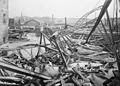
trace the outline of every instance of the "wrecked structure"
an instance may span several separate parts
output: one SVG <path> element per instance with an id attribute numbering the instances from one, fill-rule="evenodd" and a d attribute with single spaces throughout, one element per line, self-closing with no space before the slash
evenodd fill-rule
<path id="1" fill-rule="evenodd" d="M 119 65 L 120 65 L 119 60 L 119 47 L 118 45 L 119 39 L 118 37 L 117 41 L 112 38 L 113 37 L 113 33 L 111 29 L 112 24 L 110 23 L 108 14 L 107 9 L 112 0 L 106 0 L 102 7 L 101 5 L 100 13 L 94 24 L 89 33 L 81 35 L 86 37 L 84 42 L 76 42 L 74 39 L 73 41 L 71 36 L 72 36 L 77 29 L 80 29 L 73 26 L 67 25 L 67 23 L 65 24 L 65 28 L 59 30 L 53 33 L 51 32 L 53 31 L 45 27 L 42 29 L 46 29 L 46 31 L 42 30 L 40 30 L 39 34 L 41 34 L 37 37 L 34 37 L 33 33 L 31 37 L 32 40 L 27 41 L 23 42 L 14 42 L 16 41 L 6 43 L 6 44 L 0 46 L 1 55 L 0 62 L 0 76 L 1 74 L 0 81 L 0 85 L 3 86 L 56 86 L 105 86 L 110 84 L 114 84 L 111 86 L 119 86 L 120 84 L 119 77 L 120 79 L 119 70 L 120 72 Z M 106 35 L 102 35 L 102 31 L 100 29 L 101 33 L 100 38 L 101 39 L 107 38 L 109 44 L 107 45 L 101 42 L 98 38 L 95 37 L 91 40 L 95 40 L 95 41 L 91 43 L 90 38 L 97 27 L 100 22 L 101 22 L 102 27 L 101 27 Z M 102 22 L 102 18 L 105 14 L 106 12 L 107 17 L 107 21 L 109 28 L 109 34 L 106 30 L 106 28 Z M 101 46 L 97 46 L 93 44 L 98 41 L 101 43 Z M 73 28 L 73 32 L 69 31 L 69 26 Z M 32 34 L 28 32 L 28 34 L 26 35 Z M 115 79 L 117 83 L 114 83 Z M 117 14 L 116 16 L 116 21 L 117 19 Z M 118 0 L 117 1 L 120 3 Z M 117 20 L 116 23 L 117 25 Z"/>
<path id="2" fill-rule="evenodd" d="M 7 42 L 8 38 L 8 0 L 0 0 L 0 44 Z"/>

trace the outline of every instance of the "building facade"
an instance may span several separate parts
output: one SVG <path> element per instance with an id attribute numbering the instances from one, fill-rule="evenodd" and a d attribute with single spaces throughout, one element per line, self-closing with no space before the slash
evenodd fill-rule
<path id="1" fill-rule="evenodd" d="M 0 0 L 0 44 L 7 42 L 8 38 L 8 0 Z"/>

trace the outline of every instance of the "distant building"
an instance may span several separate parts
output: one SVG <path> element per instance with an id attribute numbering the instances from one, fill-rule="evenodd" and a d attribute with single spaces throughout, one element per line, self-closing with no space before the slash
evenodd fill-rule
<path id="1" fill-rule="evenodd" d="M 0 44 L 7 42 L 8 38 L 8 0 L 0 0 Z"/>
<path id="2" fill-rule="evenodd" d="M 39 25 L 41 25 L 39 21 L 32 19 L 31 20 L 24 22 L 23 26 L 22 24 L 23 28 L 24 29 L 28 29 L 26 28 L 30 29 L 33 29 L 34 30 L 39 27 L 41 26 Z"/>

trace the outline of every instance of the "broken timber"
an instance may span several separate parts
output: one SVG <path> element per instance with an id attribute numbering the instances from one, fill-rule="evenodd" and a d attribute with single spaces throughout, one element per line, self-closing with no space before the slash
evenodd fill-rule
<path id="1" fill-rule="evenodd" d="M 1 61 L 0 62 L 0 67 L 7 70 L 18 73 L 29 76 L 39 79 L 51 79 L 51 77 L 46 76 L 42 74 L 38 74 L 34 72 L 29 71 L 15 66 L 7 64 Z"/>

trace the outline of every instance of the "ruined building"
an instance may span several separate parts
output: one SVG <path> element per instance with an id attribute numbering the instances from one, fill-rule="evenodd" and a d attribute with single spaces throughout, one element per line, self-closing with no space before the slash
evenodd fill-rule
<path id="1" fill-rule="evenodd" d="M 0 44 L 7 42 L 8 36 L 8 0 L 0 0 Z"/>

